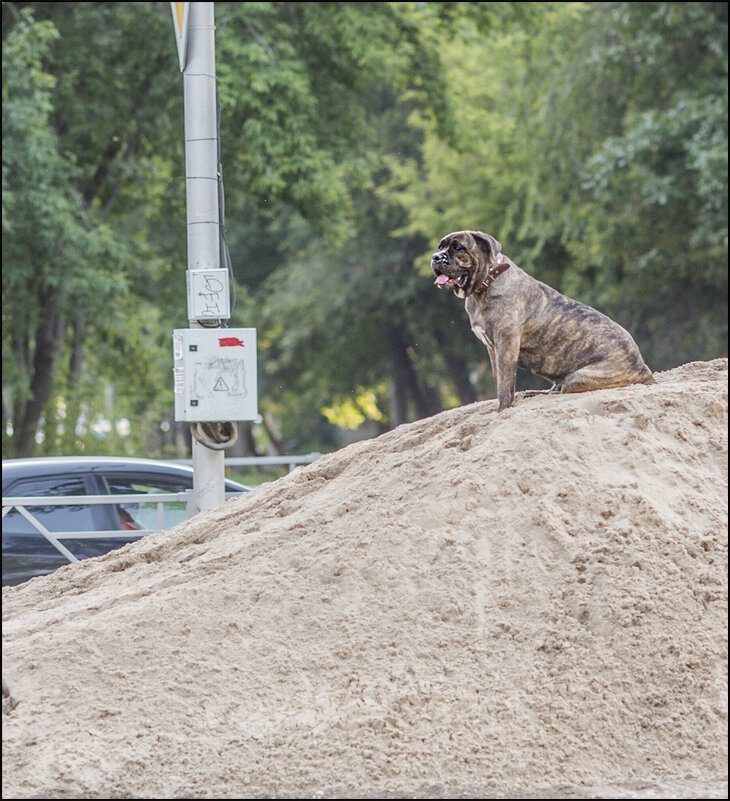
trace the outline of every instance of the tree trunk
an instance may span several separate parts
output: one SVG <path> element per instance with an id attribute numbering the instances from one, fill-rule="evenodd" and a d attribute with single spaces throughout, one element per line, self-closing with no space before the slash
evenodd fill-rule
<path id="1" fill-rule="evenodd" d="M 390 332 L 390 346 L 392 369 L 391 426 L 395 427 L 409 421 L 408 409 L 409 385 L 414 378 L 413 369 L 404 346 L 400 330 L 394 327 Z"/>
<path id="2" fill-rule="evenodd" d="M 81 380 L 83 367 L 86 324 L 85 311 L 80 308 L 76 313 L 73 323 L 72 331 L 71 352 L 69 363 L 69 387 L 66 402 L 66 415 L 64 423 L 64 434 L 62 439 L 64 452 L 69 453 L 74 451 L 76 440 L 76 429 L 81 410 Z"/>
<path id="3" fill-rule="evenodd" d="M 287 450 L 277 430 L 274 422 L 268 414 L 264 413 L 262 416 L 262 422 L 272 447 L 276 455 L 286 455 Z"/>
<path id="4" fill-rule="evenodd" d="M 258 456 L 254 439 L 253 434 L 252 426 L 250 421 L 243 421 L 238 423 L 239 431 L 239 436 L 245 444 L 247 452 L 252 456 Z"/>
<path id="5" fill-rule="evenodd" d="M 422 387 L 419 381 L 405 342 L 401 328 L 396 326 L 391 329 L 389 338 L 391 353 L 394 394 L 392 406 L 392 417 L 391 422 L 394 427 L 408 421 L 408 414 L 407 395 L 412 399 L 415 412 L 417 418 L 428 417 L 441 410 L 440 398 L 437 388 L 428 384 Z"/>
<path id="6" fill-rule="evenodd" d="M 174 411 L 171 417 L 173 420 L 172 425 L 173 439 L 178 459 L 185 459 L 192 458 L 192 437 L 189 424 L 181 421 L 174 421 Z"/>
<path id="7" fill-rule="evenodd" d="M 389 415 L 391 428 L 394 428 L 408 421 L 407 408 L 407 391 L 402 377 L 397 374 L 394 367 L 390 385 L 390 413 Z"/>
<path id="8" fill-rule="evenodd" d="M 419 393 L 417 398 L 414 398 L 416 409 L 417 417 L 422 418 L 429 417 L 440 412 L 442 408 L 440 393 L 438 387 L 429 383 L 424 383 L 422 387 L 419 386 Z"/>
<path id="9" fill-rule="evenodd" d="M 446 343 L 447 339 L 441 330 L 435 329 L 434 334 L 438 347 L 444 354 L 445 362 L 451 378 L 453 382 L 458 396 L 462 404 L 474 403 L 477 399 L 476 393 L 469 379 L 469 372 L 466 363 L 463 357 L 448 350 Z"/>
<path id="10" fill-rule="evenodd" d="M 73 324 L 73 331 L 72 348 L 69 366 L 71 378 L 73 384 L 78 384 L 80 379 L 83 365 L 86 324 L 85 310 L 79 309 L 76 313 Z"/>
<path id="11" fill-rule="evenodd" d="M 65 316 L 57 310 L 65 296 L 65 290 L 58 291 L 50 290 L 40 298 L 40 308 L 45 311 L 36 329 L 32 379 L 30 388 L 31 398 L 25 405 L 15 436 L 17 457 L 33 456 L 36 445 L 36 435 L 40 418 L 50 397 L 59 355 L 63 341 L 65 325 Z"/>

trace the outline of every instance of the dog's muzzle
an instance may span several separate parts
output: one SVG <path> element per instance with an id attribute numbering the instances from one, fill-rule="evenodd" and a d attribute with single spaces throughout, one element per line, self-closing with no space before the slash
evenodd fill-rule
<path id="1" fill-rule="evenodd" d="M 469 274 L 467 270 L 455 270 L 449 266 L 447 253 L 439 252 L 433 255 L 431 263 L 432 269 L 436 276 L 434 283 L 439 289 L 452 288 L 463 288 L 468 280 Z"/>

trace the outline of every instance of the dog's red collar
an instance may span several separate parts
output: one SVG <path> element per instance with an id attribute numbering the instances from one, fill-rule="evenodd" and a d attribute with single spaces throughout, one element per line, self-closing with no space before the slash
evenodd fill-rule
<path id="1" fill-rule="evenodd" d="M 495 260 L 489 269 L 486 277 L 479 288 L 486 291 L 496 279 L 510 267 L 510 263 L 504 260 L 504 256 L 500 253 Z"/>

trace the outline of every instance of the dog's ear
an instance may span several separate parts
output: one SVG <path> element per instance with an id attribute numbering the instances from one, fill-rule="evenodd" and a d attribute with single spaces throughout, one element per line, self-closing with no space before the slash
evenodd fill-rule
<path id="1" fill-rule="evenodd" d="M 480 231 L 470 231 L 469 233 L 473 236 L 478 245 L 484 250 L 490 261 L 490 263 L 494 261 L 502 249 L 501 243 L 493 237 Z"/>

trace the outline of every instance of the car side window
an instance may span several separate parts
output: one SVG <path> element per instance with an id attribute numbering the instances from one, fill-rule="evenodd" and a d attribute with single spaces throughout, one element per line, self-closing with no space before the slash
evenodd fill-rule
<path id="1" fill-rule="evenodd" d="M 60 506 L 42 505 L 27 506 L 28 511 L 50 532 L 79 532 L 94 531 L 96 527 L 91 506 L 78 504 Z M 77 476 L 62 476 L 38 477 L 17 480 L 4 491 L 4 495 L 20 497 L 41 496 L 56 497 L 88 494 L 82 478 Z M 3 520 L 3 529 L 19 534 L 32 534 L 38 532 L 22 514 L 13 508 Z"/>
<path id="2" fill-rule="evenodd" d="M 152 498 L 134 502 L 127 502 L 115 504 L 120 523 L 120 528 L 129 530 L 142 529 L 154 530 L 171 528 L 187 518 L 185 499 L 163 503 L 163 514 L 162 525 L 160 525 L 157 502 Z M 168 477 L 147 477 L 143 478 L 106 475 L 105 480 L 110 495 L 128 495 L 135 494 L 150 495 L 182 492 L 192 488 L 192 480 L 177 479 Z"/>

